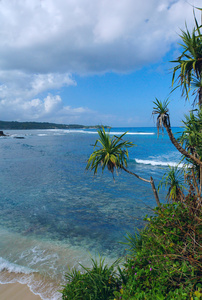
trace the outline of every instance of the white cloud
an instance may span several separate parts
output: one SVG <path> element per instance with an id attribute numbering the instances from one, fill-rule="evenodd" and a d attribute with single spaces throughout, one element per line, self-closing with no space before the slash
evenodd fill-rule
<path id="1" fill-rule="evenodd" d="M 185 18 L 189 24 L 193 19 L 192 6 L 185 0 L 151 0 L 147 1 L 127 0 L 102 0 L 98 1 L 84 0 L 28 0 L 11 1 L 1 0 L 0 5 L 0 39 L 1 43 L 0 54 L 0 68 L 24 70 L 35 73 L 74 72 L 80 73 L 113 71 L 122 72 L 131 71 L 149 62 L 157 60 L 168 51 L 172 42 L 176 41 L 177 37 L 176 32 L 179 32 L 179 27 L 184 27 Z M 193 4 L 200 6 L 200 0 L 195 0 Z"/>
<path id="2" fill-rule="evenodd" d="M 1 119 L 8 120 L 17 120 L 21 121 L 32 120 L 38 120 L 42 121 L 47 120 L 54 122 L 69 122 L 76 118 L 76 114 L 79 116 L 89 110 L 84 108 L 73 108 L 64 105 L 60 96 L 51 94 L 49 91 L 53 90 L 57 90 L 65 86 L 76 85 L 76 83 L 69 74 L 55 74 L 51 73 L 45 74 L 30 74 L 20 71 L 0 71 L 0 82 L 4 82 L 0 86 L 0 103 Z M 43 94 L 47 94 L 44 98 Z"/>
<path id="3" fill-rule="evenodd" d="M 36 121 L 46 121 L 50 122 L 63 123 L 67 124 L 76 122 L 81 120 L 80 119 L 84 114 L 84 120 L 90 120 L 94 113 L 94 112 L 86 108 L 81 107 L 75 108 L 69 106 L 65 106 L 62 101 L 61 97 L 59 95 L 55 95 L 49 94 L 48 96 L 42 99 L 37 98 L 30 100 L 19 99 L 11 100 L 0 100 L 0 110 L 4 120 L 8 120 L 25 121 L 29 120 Z"/>
<path id="4" fill-rule="evenodd" d="M 50 90 L 59 89 L 64 86 L 76 85 L 76 82 L 72 79 L 70 74 L 66 73 L 62 74 L 55 73 L 39 74 L 34 74 L 21 71 L 11 70 L 5 71 L 0 71 L 0 99 L 4 98 L 4 97 L 8 98 L 19 97 L 24 98 L 28 98 L 33 97 L 45 91 Z"/>

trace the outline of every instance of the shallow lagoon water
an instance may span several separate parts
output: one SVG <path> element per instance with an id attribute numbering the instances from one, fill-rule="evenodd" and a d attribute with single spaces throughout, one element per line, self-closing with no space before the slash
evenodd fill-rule
<path id="1" fill-rule="evenodd" d="M 0 184 L 1 188 L 0 207 L 0 271 L 0 281 L 5 282 L 15 281 L 26 282 L 31 286 L 35 293 L 39 293 L 45 299 L 59 299 L 57 291 L 59 284 L 64 282 L 64 276 L 68 268 L 75 267 L 79 268 L 79 263 L 90 266 L 90 255 L 94 256 L 101 254 L 106 257 L 106 262 L 111 262 L 124 253 L 125 246 L 118 242 L 124 241 L 124 235 L 128 232 L 134 232 L 134 227 L 140 228 L 144 226 L 143 217 L 147 214 L 151 214 L 156 204 L 150 185 L 122 172 L 117 175 L 115 182 L 108 172 L 100 173 L 94 177 L 92 172 L 85 172 L 87 160 L 93 149 L 93 145 L 97 137 L 96 130 L 39 130 L 13 131 L 5 131 L 9 136 L 0 138 Z M 111 133 L 117 135 L 129 130 L 125 138 L 133 142 L 138 146 L 131 149 L 128 169 L 148 179 L 152 176 L 157 186 L 168 165 L 173 165 L 177 163 L 180 157 L 166 135 L 157 139 L 156 128 L 112 128 Z M 165 191 L 161 191 L 160 196 L 161 200 L 165 199 Z M 17 140 L 16 136 L 25 137 Z"/>

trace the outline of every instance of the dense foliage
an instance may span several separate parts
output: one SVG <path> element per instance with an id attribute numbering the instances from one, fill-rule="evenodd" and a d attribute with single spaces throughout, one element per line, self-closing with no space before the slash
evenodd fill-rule
<path id="1" fill-rule="evenodd" d="M 104 259 L 100 258 L 100 260 L 98 261 L 92 259 L 92 268 L 90 269 L 86 268 L 82 266 L 82 272 L 74 269 L 66 275 L 68 282 L 64 288 L 62 292 L 62 300 L 68 300 L 79 299 L 77 300 L 98 299 L 103 300 L 110 299 L 114 299 L 114 292 L 119 291 L 119 287 L 121 284 L 121 279 L 117 276 L 116 272 L 117 262 L 110 266 L 104 263 Z"/>
<path id="2" fill-rule="evenodd" d="M 181 202 L 163 205 L 162 207 L 155 210 L 155 215 L 150 218 L 146 218 L 149 222 L 147 228 L 140 232 L 138 236 L 129 236 L 128 239 L 131 254 L 125 264 L 124 274 L 126 279 L 126 284 L 123 284 L 122 289 L 119 293 L 116 293 L 116 299 L 182 299 L 202 299 L 202 229 L 202 221 L 201 208 L 198 204 L 197 198 L 190 193 L 182 204 Z"/>
<path id="3" fill-rule="evenodd" d="M 109 267 L 103 264 L 103 259 L 98 262 L 93 261 L 93 265 L 92 269 L 87 269 L 83 268 L 83 273 L 75 270 L 71 271 L 67 276 L 68 282 L 62 292 L 62 299 L 71 300 L 75 299 L 92 300 L 112 300 L 116 299 L 129 300 L 177 299 L 179 300 L 186 299 L 197 300 L 202 299 L 202 219 L 201 208 L 195 196 L 191 192 L 187 196 L 184 202 L 173 203 L 164 205 L 155 209 L 155 215 L 145 219 L 148 223 L 145 229 L 134 235 L 128 235 L 127 242 L 129 253 L 124 264 L 122 269 L 115 265 Z"/>

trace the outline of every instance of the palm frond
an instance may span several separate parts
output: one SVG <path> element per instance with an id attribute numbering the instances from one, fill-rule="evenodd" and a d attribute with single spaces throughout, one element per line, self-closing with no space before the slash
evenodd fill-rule
<path id="1" fill-rule="evenodd" d="M 183 169 L 179 168 L 177 167 L 179 166 L 169 166 L 169 171 L 164 174 L 160 182 L 159 181 L 158 190 L 160 190 L 164 185 L 166 189 L 167 187 L 168 189 L 167 195 L 166 198 L 172 201 L 180 200 L 183 195 L 183 190 L 187 189 L 183 183 L 184 182 Z"/>
<path id="2" fill-rule="evenodd" d="M 185 30 L 181 30 L 181 34 L 179 35 L 181 39 L 182 43 L 179 44 L 183 49 L 182 53 L 177 59 L 172 61 L 172 62 L 176 64 L 173 68 L 172 84 L 173 88 L 176 83 L 176 75 L 180 84 L 177 84 L 177 87 L 181 87 L 182 91 L 182 96 L 185 96 L 189 101 L 189 94 L 192 89 L 199 89 L 193 83 L 194 78 L 201 79 L 202 61 L 202 36 L 200 31 L 201 27 L 199 25 L 194 12 L 195 27 L 194 27 L 192 32 L 188 31 L 187 24 L 185 24 Z"/>
<path id="3" fill-rule="evenodd" d="M 163 102 L 159 100 L 156 97 L 156 101 L 153 101 L 153 103 L 155 106 L 154 105 L 152 114 L 155 115 L 157 115 L 157 119 L 156 123 L 157 127 L 157 133 L 159 137 L 159 130 L 161 129 L 163 134 L 163 127 L 166 126 L 170 127 L 170 122 L 169 113 L 168 104 L 171 103 L 167 100 L 169 99 L 164 100 Z"/>
<path id="4" fill-rule="evenodd" d="M 127 160 L 129 156 L 128 152 L 128 148 L 135 146 L 132 142 L 126 141 L 122 139 L 127 132 L 124 133 L 120 136 L 114 136 L 110 137 L 110 131 L 106 132 L 103 126 L 98 132 L 99 137 L 96 141 L 94 145 L 94 151 L 90 156 L 87 163 L 86 169 L 94 170 L 94 174 L 98 173 L 97 172 L 100 166 L 103 172 L 106 167 L 111 172 L 113 176 L 114 170 L 115 169 L 117 170 L 123 167 L 127 167 Z"/>

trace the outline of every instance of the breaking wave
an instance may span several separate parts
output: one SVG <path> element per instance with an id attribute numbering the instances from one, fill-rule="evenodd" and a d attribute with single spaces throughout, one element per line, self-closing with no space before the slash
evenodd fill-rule
<path id="1" fill-rule="evenodd" d="M 139 159 L 135 159 L 136 163 L 141 164 L 147 165 L 160 166 L 171 166 L 175 167 L 176 166 L 180 167 L 184 167 L 184 164 L 182 163 L 178 164 L 177 162 L 167 161 L 168 162 L 162 161 L 146 160 Z"/>

